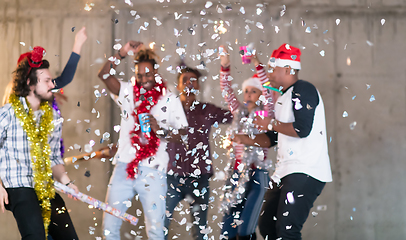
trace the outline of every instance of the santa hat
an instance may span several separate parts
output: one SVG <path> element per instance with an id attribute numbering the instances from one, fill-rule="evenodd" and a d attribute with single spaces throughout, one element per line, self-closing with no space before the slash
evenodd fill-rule
<path id="1" fill-rule="evenodd" d="M 259 79 L 257 74 L 254 74 L 252 77 L 244 81 L 242 85 L 242 89 L 245 90 L 245 88 L 249 86 L 254 87 L 262 91 L 262 85 L 260 81 L 260 79 Z"/>
<path id="2" fill-rule="evenodd" d="M 300 49 L 289 45 L 285 43 L 281 45 L 278 49 L 274 50 L 271 56 L 269 61 L 269 65 L 272 67 L 284 67 L 289 66 L 293 69 L 301 70 L 300 56 L 301 54 Z"/>

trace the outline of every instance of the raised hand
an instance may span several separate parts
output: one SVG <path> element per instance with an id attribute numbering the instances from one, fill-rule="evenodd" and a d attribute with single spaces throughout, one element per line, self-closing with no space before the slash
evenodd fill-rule
<path id="1" fill-rule="evenodd" d="M 81 49 L 84 43 L 87 39 L 86 27 L 82 27 L 76 34 L 75 38 L 75 42 L 72 51 L 78 54 L 80 54 Z"/>
<path id="2" fill-rule="evenodd" d="M 221 45 L 219 48 L 219 54 L 221 66 L 225 67 L 229 67 L 230 66 L 230 62 L 229 55 L 227 49 L 224 45 Z"/>
<path id="3" fill-rule="evenodd" d="M 251 55 L 245 55 L 246 60 L 247 59 L 250 59 L 251 61 L 252 64 L 253 62 L 254 66 L 256 66 L 260 64 L 260 62 L 257 57 L 256 55 L 256 51 L 254 50 Z"/>
<path id="4" fill-rule="evenodd" d="M 136 41 L 128 41 L 119 51 L 119 55 L 122 57 L 126 57 L 131 51 L 134 54 L 138 53 L 138 51 L 142 48 L 143 44 L 142 42 Z"/>

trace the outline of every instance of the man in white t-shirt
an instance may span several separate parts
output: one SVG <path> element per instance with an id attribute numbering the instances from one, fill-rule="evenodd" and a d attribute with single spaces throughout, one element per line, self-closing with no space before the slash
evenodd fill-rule
<path id="1" fill-rule="evenodd" d="M 272 145 L 277 145 L 278 151 L 275 171 L 272 177 L 272 188 L 267 191 L 259 224 L 259 228 L 262 236 L 271 240 L 279 239 L 300 240 L 302 228 L 316 199 L 320 194 L 326 182 L 332 182 L 332 176 L 328 152 L 324 105 L 320 94 L 312 83 L 298 79 L 298 73 L 301 68 L 300 58 L 301 50 L 287 44 L 282 44 L 279 48 L 273 51 L 269 64 L 268 77 L 274 90 L 281 92 L 275 103 L 275 118 L 266 117 L 262 118 L 257 117 L 255 122 L 264 130 L 268 130 L 267 134 Z"/>
<path id="2" fill-rule="evenodd" d="M 164 239 L 164 224 L 166 203 L 165 198 L 167 189 L 166 174 L 169 158 L 166 147 L 168 141 L 179 142 L 185 140 L 186 129 L 188 125 L 179 97 L 167 91 L 164 80 L 157 73 L 157 57 L 151 49 L 146 49 L 140 42 L 130 41 L 111 58 L 106 63 L 100 71 L 98 76 L 104 82 L 111 93 L 115 95 L 115 100 L 121 109 L 121 127 L 117 153 L 114 158 L 115 168 L 111 178 L 107 195 L 107 203 L 124 212 L 129 208 L 133 195 L 138 194 L 144 210 L 146 230 L 149 239 Z M 112 73 L 111 68 L 115 68 L 129 52 L 133 52 L 135 56 L 135 81 L 131 82 L 118 81 Z M 120 231 L 122 220 L 111 215 L 105 214 L 103 224 L 104 235 L 106 240 L 120 239 Z M 140 114 L 146 114 L 149 122 L 150 132 L 141 132 L 142 124 L 139 120 Z"/>

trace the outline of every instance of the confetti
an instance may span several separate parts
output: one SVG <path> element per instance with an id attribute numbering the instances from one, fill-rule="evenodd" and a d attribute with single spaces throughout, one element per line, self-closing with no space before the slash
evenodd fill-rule
<path id="1" fill-rule="evenodd" d="M 257 27 L 260 29 L 264 29 L 264 27 L 262 23 L 261 22 L 257 22 L 256 24 L 256 28 Z"/>
<path id="2" fill-rule="evenodd" d="M 320 54 L 323 58 L 325 55 L 325 51 L 323 50 L 322 51 L 321 49 Z"/>
<path id="3" fill-rule="evenodd" d="M 241 7 L 239 11 L 243 14 L 245 14 L 245 8 L 243 7 Z"/>
<path id="4" fill-rule="evenodd" d="M 118 43 L 114 45 L 113 48 L 115 50 L 120 50 L 122 47 L 123 46 L 119 43 Z"/>
<path id="5" fill-rule="evenodd" d="M 307 33 L 311 33 L 311 28 L 309 27 L 307 27 L 305 31 Z"/>
<path id="6" fill-rule="evenodd" d="M 375 96 L 373 95 L 372 94 L 369 100 L 371 102 L 375 101 Z"/>
<path id="7" fill-rule="evenodd" d="M 210 1 L 207 1 L 205 5 L 205 8 L 209 8 L 214 4 Z"/>
<path id="8" fill-rule="evenodd" d="M 133 6 L 133 3 L 129 0 L 125 0 L 125 3 L 129 5 L 129 6 Z"/>
<path id="9" fill-rule="evenodd" d="M 355 130 L 354 129 L 357 124 L 357 122 L 355 121 L 353 122 L 352 122 L 349 126 L 351 130 Z"/>
<path id="10" fill-rule="evenodd" d="M 288 192 L 287 195 L 287 199 L 290 204 L 294 204 L 295 200 L 294 199 L 293 192 Z"/>
<path id="11" fill-rule="evenodd" d="M 90 4 L 86 3 L 84 9 L 86 11 L 91 11 L 92 10 L 92 6 L 94 6 L 94 4 L 92 3 Z"/>
<path id="12" fill-rule="evenodd" d="M 259 15 L 263 12 L 262 9 L 258 8 L 257 7 L 256 14 Z"/>
<path id="13" fill-rule="evenodd" d="M 384 25 L 385 23 L 385 19 L 381 19 L 381 25 Z"/>
<path id="14" fill-rule="evenodd" d="M 342 117 L 343 115 L 343 119 L 344 118 L 348 117 L 348 113 L 345 111 L 344 110 Z"/>
<path id="15" fill-rule="evenodd" d="M 336 19 L 336 25 L 339 25 L 340 23 L 340 19 Z"/>
<path id="16" fill-rule="evenodd" d="M 369 46 L 373 46 L 374 44 L 368 40 L 366 42 Z"/>

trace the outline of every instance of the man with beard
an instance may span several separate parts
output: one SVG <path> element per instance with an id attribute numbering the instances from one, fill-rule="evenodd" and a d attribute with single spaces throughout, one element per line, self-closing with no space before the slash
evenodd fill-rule
<path id="1" fill-rule="evenodd" d="M 191 213 L 193 217 L 193 239 L 203 239 L 207 221 L 207 217 L 209 194 L 209 179 L 213 174 L 212 163 L 209 142 L 209 137 L 211 126 L 223 123 L 230 123 L 232 119 L 232 115 L 228 110 L 222 109 L 210 103 L 197 102 L 196 97 L 200 88 L 199 83 L 200 71 L 189 67 L 182 66 L 178 75 L 178 83 L 177 88 L 180 93 L 180 98 L 189 126 L 187 144 L 173 142 L 168 144 L 167 149 L 170 159 L 168 166 L 167 181 L 168 187 L 167 200 L 166 204 L 167 208 L 167 216 L 164 227 L 169 228 L 170 222 L 174 209 L 179 202 L 188 196 L 192 199 L 191 206 Z"/>
<path id="2" fill-rule="evenodd" d="M 122 110 L 121 128 L 117 152 L 114 159 L 115 167 L 111 177 L 106 202 L 124 213 L 128 208 L 127 201 L 132 199 L 137 193 L 144 209 L 146 230 L 149 239 L 164 239 L 165 200 L 167 191 L 166 174 L 169 158 L 166 148 L 168 141 L 179 142 L 185 140 L 187 121 L 178 97 L 167 91 L 166 83 L 158 74 L 157 55 L 150 49 L 145 49 L 141 42 L 130 41 L 109 61 L 101 69 L 98 76 L 106 85 L 110 92 L 116 95 L 116 102 Z M 130 52 L 135 53 L 135 81 L 129 82 L 120 81 L 112 74 L 111 68 L 115 68 Z M 105 214 L 103 223 L 104 235 L 107 240 L 114 239 L 120 239 L 120 231 L 122 220 L 111 215 Z M 143 121 L 147 122 L 150 126 L 150 132 L 142 132 L 141 128 L 145 131 Z"/>
<path id="3" fill-rule="evenodd" d="M 49 69 L 49 61 L 42 59 L 46 51 L 41 47 L 35 47 L 32 52 L 21 55 L 16 69 L 13 76 L 13 89 L 9 99 L 9 103 L 0 108 L 0 207 L 3 213 L 5 209 L 12 211 L 17 223 L 22 239 L 26 240 L 37 239 L 45 239 L 49 228 L 51 232 L 51 201 L 55 195 L 52 176 L 57 181 L 67 185 L 78 192 L 78 188 L 70 180 L 66 173 L 60 153 L 62 124 L 59 114 L 49 105 L 48 100 L 53 99 L 51 90 L 55 87 Z"/>

